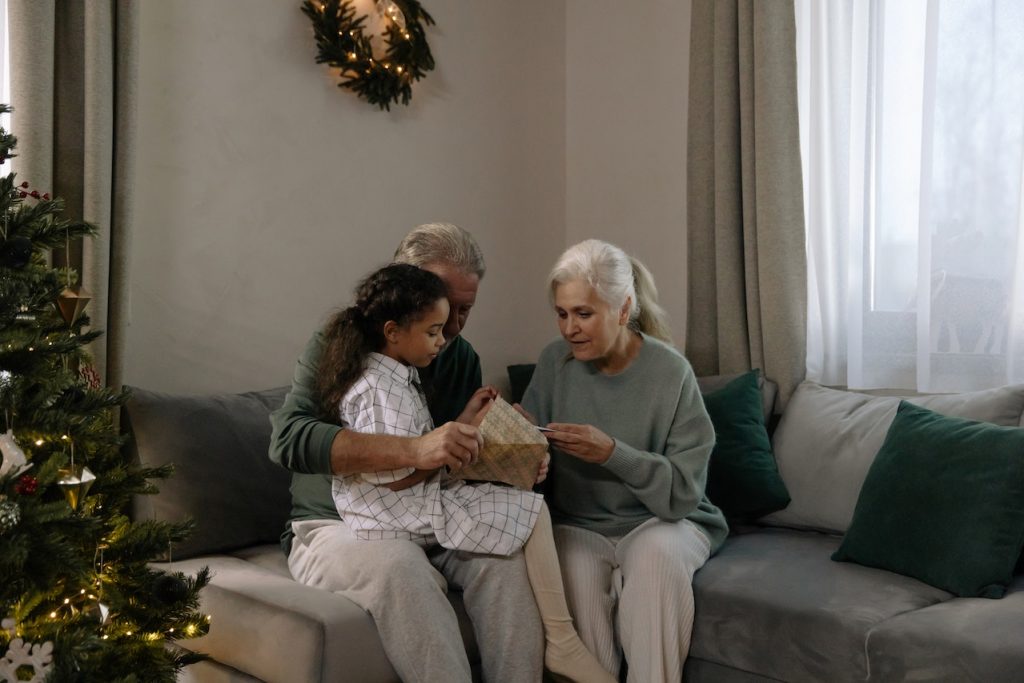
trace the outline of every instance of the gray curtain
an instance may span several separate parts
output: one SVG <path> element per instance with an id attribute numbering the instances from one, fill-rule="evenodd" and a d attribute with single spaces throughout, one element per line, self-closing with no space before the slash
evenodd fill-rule
<path id="1" fill-rule="evenodd" d="M 688 316 L 686 353 L 699 375 L 734 373 L 757 367 L 780 385 L 780 407 L 805 374 L 806 320 L 806 266 L 798 112 L 794 6 L 792 0 L 692 0 L 691 27 L 688 147 Z"/>
<path id="2" fill-rule="evenodd" d="M 95 369 L 109 387 L 122 385 L 125 329 L 127 324 L 127 257 L 132 219 L 131 191 L 134 173 L 136 79 L 138 46 L 137 3 L 126 0 L 10 0 L 8 9 L 11 61 L 12 130 L 18 138 L 18 156 L 12 162 L 19 179 L 65 200 L 65 217 L 93 222 L 99 229 L 98 237 L 53 255 L 55 265 L 64 266 L 65 259 L 80 273 L 82 284 L 93 294 L 86 311 L 93 327 L 106 332 L 91 348 Z"/>

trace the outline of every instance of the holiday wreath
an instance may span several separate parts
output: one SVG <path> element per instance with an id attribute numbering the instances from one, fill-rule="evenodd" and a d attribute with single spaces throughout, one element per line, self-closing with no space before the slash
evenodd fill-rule
<path id="1" fill-rule="evenodd" d="M 371 42 L 373 36 L 366 31 L 367 14 L 357 16 L 353 0 L 305 0 L 301 10 L 312 20 L 318 49 L 316 61 L 341 69 L 339 87 L 347 88 L 370 103 L 389 110 L 392 103 L 408 104 L 412 94 L 411 84 L 425 76 L 434 66 L 434 60 L 426 40 L 423 24 L 433 25 L 434 21 L 417 0 L 376 0 L 376 11 L 385 18 L 382 38 L 387 48 L 381 60 L 374 57 Z"/>

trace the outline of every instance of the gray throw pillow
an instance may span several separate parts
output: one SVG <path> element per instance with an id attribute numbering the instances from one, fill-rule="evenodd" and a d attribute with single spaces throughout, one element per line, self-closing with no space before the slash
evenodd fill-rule
<path id="1" fill-rule="evenodd" d="M 155 482 L 160 493 L 135 497 L 132 513 L 134 518 L 170 521 L 196 520 L 196 529 L 191 538 L 174 546 L 172 560 L 277 542 L 290 513 L 289 473 L 269 459 L 270 412 L 282 404 L 288 387 L 247 393 L 188 396 L 167 394 L 129 387 L 132 395 L 123 412 L 122 424 L 132 437 L 128 445 L 141 465 L 155 467 L 172 462 L 175 473 L 168 479 Z"/>
<path id="2" fill-rule="evenodd" d="M 771 525 L 819 529 L 844 534 L 852 519 L 857 499 L 869 469 L 882 446 L 901 399 L 893 396 L 879 396 L 825 387 L 812 382 L 803 382 L 794 392 L 773 435 L 772 444 L 779 471 L 791 497 L 791 502 L 785 509 L 762 518 L 761 522 Z M 974 420 L 1004 426 L 1019 426 L 1024 408 L 1024 385 L 1013 385 L 993 389 L 966 393 L 907 396 L 907 401 L 947 416 Z"/>

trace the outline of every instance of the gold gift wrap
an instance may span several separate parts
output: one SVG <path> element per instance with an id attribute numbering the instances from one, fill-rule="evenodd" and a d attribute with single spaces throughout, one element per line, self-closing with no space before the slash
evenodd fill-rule
<path id="1" fill-rule="evenodd" d="M 547 440 L 503 398 L 499 397 L 482 410 L 474 421 L 482 433 L 484 444 L 477 461 L 453 474 L 454 478 L 500 482 L 528 490 L 533 488 L 540 466 L 548 451 Z"/>

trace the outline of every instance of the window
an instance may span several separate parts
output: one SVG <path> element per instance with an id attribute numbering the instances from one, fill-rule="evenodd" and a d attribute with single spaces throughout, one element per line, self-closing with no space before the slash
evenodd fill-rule
<path id="1" fill-rule="evenodd" d="M 1024 381 L 1024 251 L 1021 192 L 1024 157 L 1024 47 L 1019 35 L 1024 22 L 1024 2 L 1001 0 L 820 2 L 797 0 L 798 69 L 809 271 L 808 378 L 861 389 L 885 387 L 931 391 L 956 391 Z"/>

